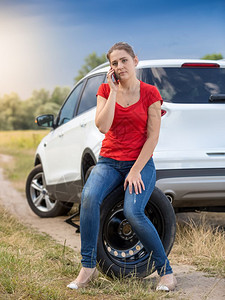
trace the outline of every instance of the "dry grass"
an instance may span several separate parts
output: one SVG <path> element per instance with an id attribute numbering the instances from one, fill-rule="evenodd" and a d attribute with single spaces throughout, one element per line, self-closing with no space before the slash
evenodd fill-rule
<path id="1" fill-rule="evenodd" d="M 218 227 L 214 228 L 208 224 L 205 214 L 201 219 L 199 223 L 197 224 L 192 220 L 185 224 L 179 224 L 177 229 L 176 240 L 171 254 L 171 258 L 173 262 L 181 263 L 186 264 L 191 264 L 197 266 L 198 270 L 207 272 L 212 275 L 217 275 L 225 277 L 225 232 Z"/>
<path id="2" fill-rule="evenodd" d="M 9 299 L 61 299 L 59 300 L 70 299 L 145 299 L 152 300 L 170 298 L 176 299 L 176 294 L 168 295 L 157 293 L 152 290 L 153 284 L 151 281 L 139 280 L 135 278 L 118 280 L 118 279 L 112 280 L 101 274 L 98 280 L 92 283 L 88 289 L 82 289 L 77 291 L 69 290 L 66 286 L 70 281 L 76 277 L 80 268 L 80 257 L 76 252 L 69 248 L 58 244 L 52 240 L 49 236 L 39 234 L 21 224 L 0 207 L 0 299 L 4 300 Z"/>

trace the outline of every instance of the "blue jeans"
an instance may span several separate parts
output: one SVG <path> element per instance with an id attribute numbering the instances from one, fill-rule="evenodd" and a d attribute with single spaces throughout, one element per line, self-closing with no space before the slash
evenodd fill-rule
<path id="1" fill-rule="evenodd" d="M 92 171 L 82 191 L 80 221 L 81 243 L 81 250 L 82 260 L 81 260 L 83 267 L 93 268 L 96 266 L 97 244 L 100 222 L 100 206 L 105 197 L 119 185 L 123 183 L 135 161 L 120 161 L 100 156 L 98 162 Z M 157 232 L 154 226 L 144 213 L 145 207 L 155 187 L 156 173 L 152 157 L 141 171 L 141 176 L 145 186 L 145 190 L 138 194 L 133 193 L 130 195 L 128 187 L 125 192 L 124 205 L 124 214 L 130 224 L 146 250 L 151 254 L 151 258 L 158 273 L 161 276 L 172 273 L 172 269 L 165 253 L 164 248 Z"/>

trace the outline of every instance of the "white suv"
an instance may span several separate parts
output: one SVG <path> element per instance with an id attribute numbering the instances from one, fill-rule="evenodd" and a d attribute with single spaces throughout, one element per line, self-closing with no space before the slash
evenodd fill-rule
<path id="1" fill-rule="evenodd" d="M 172 204 L 175 212 L 199 209 L 225 211 L 225 61 L 187 60 L 156 60 L 140 61 L 137 67 L 137 75 L 140 80 L 156 86 L 160 92 L 164 101 L 162 108 L 162 119 L 160 137 L 153 155 L 157 173 L 156 192 L 163 200 L 163 195 L 160 190 L 165 194 Z M 110 66 L 106 63 L 93 70 L 77 83 L 64 103 L 57 117 L 54 119 L 53 115 L 44 115 L 37 118 L 38 125 L 45 127 L 52 127 L 50 133 L 43 139 L 38 147 L 35 158 L 35 167 L 28 176 L 26 188 L 28 203 L 36 214 L 42 217 L 49 217 L 58 215 L 69 211 L 74 202 L 80 202 L 80 197 L 83 185 L 92 167 L 96 164 L 104 135 L 99 132 L 94 123 L 96 107 L 96 92 L 101 83 L 106 82 L 106 74 Z M 156 218 L 154 222 L 162 237 L 166 226 L 162 224 L 168 216 L 169 204 L 168 209 L 165 213 L 164 221 L 160 223 L 160 211 L 156 212 L 152 206 L 148 212 L 151 219 Z M 125 245 L 124 249 L 135 252 L 132 247 L 138 244 L 133 241 L 132 233 L 122 217 L 119 237 L 125 240 L 125 231 L 128 230 L 128 239 L 133 246 Z M 103 243 L 107 249 L 108 256 L 115 248 L 118 256 L 121 250 L 111 244 L 105 239 Z M 117 218 L 122 209 L 120 205 L 116 210 L 111 209 L 111 213 L 107 222 L 110 224 L 114 210 Z M 174 220 L 171 212 L 171 221 L 174 225 Z M 171 240 L 167 249 L 171 248 Z M 171 236 L 176 232 L 172 229 Z M 132 255 L 129 259 L 133 259 Z"/>

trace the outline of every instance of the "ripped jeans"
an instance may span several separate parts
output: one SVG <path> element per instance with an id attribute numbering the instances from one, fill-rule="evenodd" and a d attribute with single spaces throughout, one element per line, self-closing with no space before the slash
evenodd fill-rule
<path id="1" fill-rule="evenodd" d="M 81 203 L 80 223 L 81 241 L 81 252 L 82 258 L 81 262 L 83 267 L 94 268 L 96 265 L 97 247 L 97 243 L 100 224 L 100 207 L 105 197 L 119 185 L 124 183 L 124 181 L 135 161 L 119 161 L 109 158 L 99 156 L 99 161 L 93 169 L 83 189 Z M 173 272 L 168 259 L 165 253 L 164 248 L 157 232 L 154 226 L 144 213 L 145 207 L 155 187 L 156 173 L 152 157 L 146 164 L 140 173 L 146 189 L 136 195 L 134 192 L 130 195 L 128 185 L 125 192 L 124 205 L 124 214 L 134 231 L 146 250 L 151 254 L 151 260 L 153 261 L 155 268 L 160 276 L 173 273 Z"/>

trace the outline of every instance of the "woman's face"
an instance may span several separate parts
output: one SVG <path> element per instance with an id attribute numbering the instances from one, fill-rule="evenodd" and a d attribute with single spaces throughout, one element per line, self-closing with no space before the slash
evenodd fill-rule
<path id="1" fill-rule="evenodd" d="M 112 68 L 115 72 L 119 79 L 120 80 L 124 80 L 128 79 L 134 75 L 135 75 L 135 68 L 138 62 L 136 55 L 135 58 L 131 57 L 129 53 L 124 50 L 114 50 L 110 55 L 110 64 Z"/>

